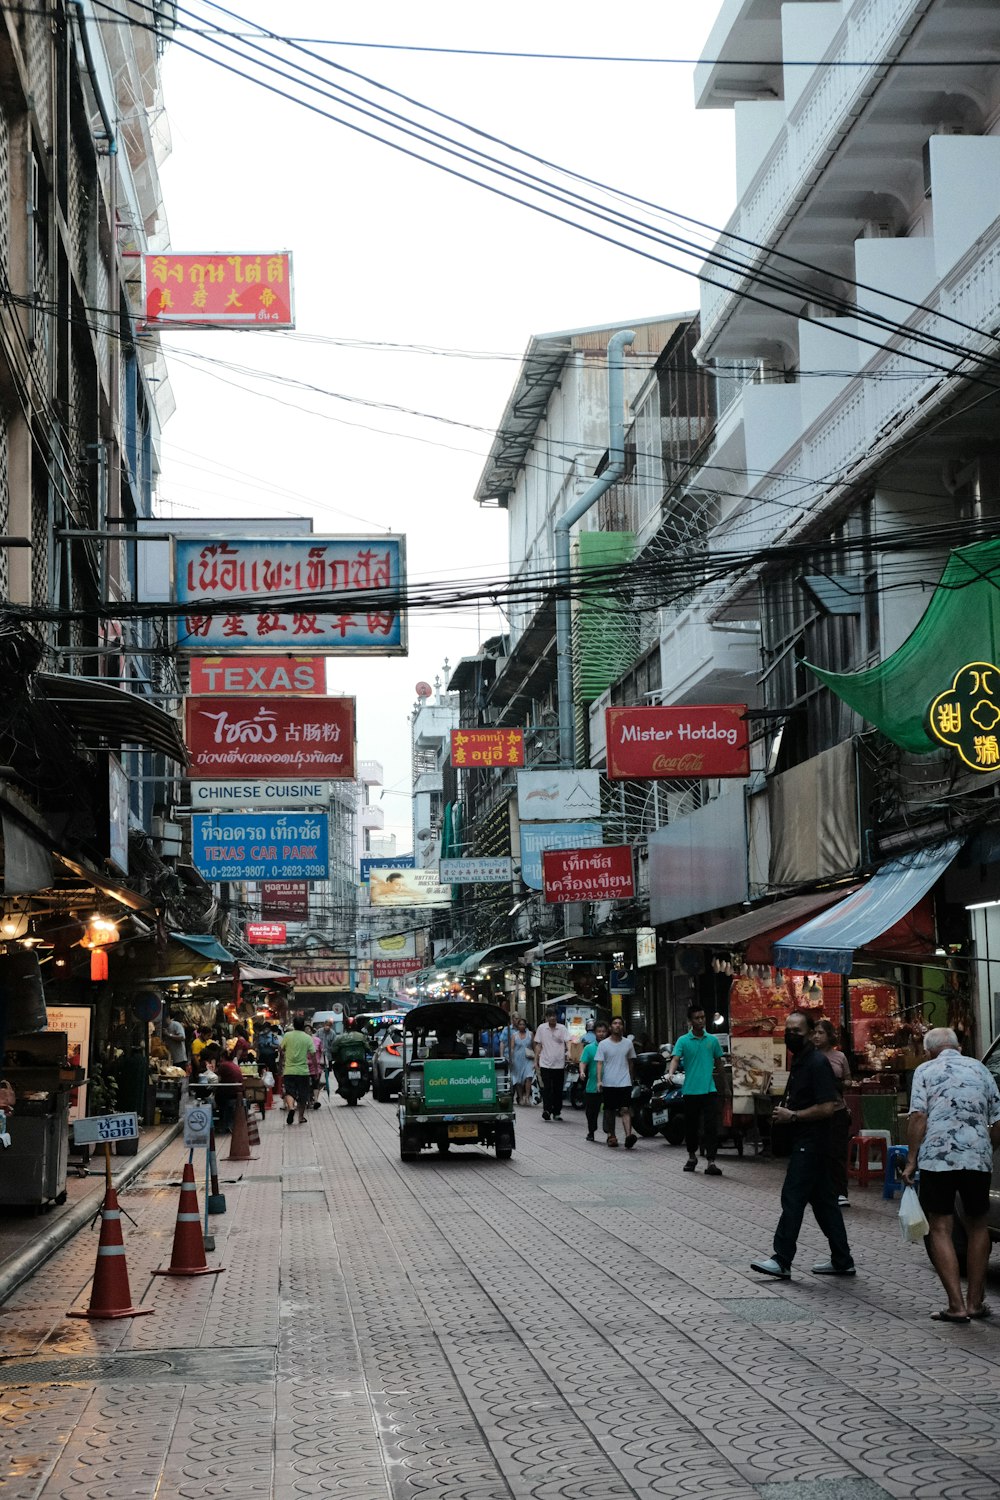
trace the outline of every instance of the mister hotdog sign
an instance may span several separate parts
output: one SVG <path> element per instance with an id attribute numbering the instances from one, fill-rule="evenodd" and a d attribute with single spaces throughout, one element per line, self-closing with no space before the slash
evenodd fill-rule
<path id="1" fill-rule="evenodd" d="M 708 778 L 746 778 L 749 774 L 748 725 L 745 720 L 746 704 L 685 707 L 608 707 L 606 714 L 607 772 L 610 779 Z"/>

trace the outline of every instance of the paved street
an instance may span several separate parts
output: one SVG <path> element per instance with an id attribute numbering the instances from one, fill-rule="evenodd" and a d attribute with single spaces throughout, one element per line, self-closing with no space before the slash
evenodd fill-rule
<path id="1" fill-rule="evenodd" d="M 183 1152 L 176 1142 L 121 1199 L 139 1227 L 124 1222 L 133 1299 L 156 1307 L 155 1316 L 115 1324 L 66 1320 L 67 1308 L 87 1304 L 97 1236 L 84 1230 L 0 1309 L 3 1380 L 0 1480 L 4 1500 L 147 1500 L 336 1496 L 359 1500 L 615 1500 L 619 1497 L 715 1497 L 719 1500 L 871 1500 L 884 1495 L 930 1500 L 993 1500 L 1000 1489 L 1000 1323 L 941 1328 L 927 1316 L 942 1300 L 921 1248 L 901 1244 L 893 1210 L 869 1188 L 849 1214 L 861 1276 L 853 1284 L 811 1278 L 807 1266 L 823 1244 L 809 1228 L 793 1283 L 763 1282 L 748 1270 L 750 1253 L 770 1248 L 781 1167 L 724 1155 L 722 1180 L 680 1174 L 683 1151 L 645 1141 L 631 1154 L 585 1143 L 582 1116 L 547 1126 L 536 1109 L 520 1113 L 519 1147 L 511 1164 L 471 1150 L 399 1163 L 393 1107 L 366 1102 L 358 1111 L 325 1107 L 300 1128 L 271 1113 L 256 1163 L 221 1168 L 229 1211 L 213 1221 L 222 1275 L 182 1280 L 151 1277 L 169 1258 Z"/>

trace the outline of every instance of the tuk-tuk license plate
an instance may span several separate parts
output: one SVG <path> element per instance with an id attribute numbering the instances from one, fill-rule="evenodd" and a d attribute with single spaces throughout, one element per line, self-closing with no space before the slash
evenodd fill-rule
<path id="1" fill-rule="evenodd" d="M 450 1139 L 470 1138 L 474 1139 L 478 1137 L 478 1126 L 472 1122 L 468 1124 L 456 1124 L 448 1126 L 448 1135 Z"/>
<path id="2" fill-rule="evenodd" d="M 657 1111 L 652 1113 L 652 1124 L 657 1128 L 667 1123 L 668 1115 L 665 1111 L 661 1112 Z"/>

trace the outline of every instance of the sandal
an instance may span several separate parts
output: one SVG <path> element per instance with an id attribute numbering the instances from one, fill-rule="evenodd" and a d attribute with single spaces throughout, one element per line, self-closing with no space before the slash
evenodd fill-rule
<path id="1" fill-rule="evenodd" d="M 968 1317 L 971 1320 L 984 1320 L 992 1317 L 992 1310 L 985 1302 L 981 1307 L 975 1310 L 969 1310 Z"/>
<path id="2" fill-rule="evenodd" d="M 607 1145 L 610 1147 L 617 1147 L 619 1143 L 616 1137 L 617 1136 L 609 1135 L 607 1139 Z"/>
<path id="3" fill-rule="evenodd" d="M 970 1316 L 967 1314 L 956 1315 L 947 1310 L 930 1314 L 932 1320 L 940 1322 L 958 1324 L 964 1324 L 970 1322 Z"/>

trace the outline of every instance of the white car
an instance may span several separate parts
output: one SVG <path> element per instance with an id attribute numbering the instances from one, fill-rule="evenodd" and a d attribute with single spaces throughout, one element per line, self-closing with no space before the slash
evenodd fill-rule
<path id="1" fill-rule="evenodd" d="M 400 1092 L 402 1083 L 404 1035 L 401 1025 L 390 1025 L 378 1037 L 372 1065 L 373 1080 L 372 1085 L 373 1098 L 379 1102 L 386 1102 Z"/>

